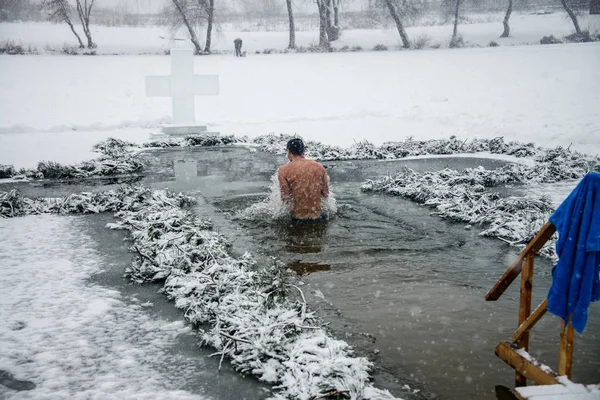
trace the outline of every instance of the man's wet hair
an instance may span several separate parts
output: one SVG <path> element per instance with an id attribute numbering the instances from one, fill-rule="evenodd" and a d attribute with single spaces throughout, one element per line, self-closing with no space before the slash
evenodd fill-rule
<path id="1" fill-rule="evenodd" d="M 299 138 L 295 138 L 290 140 L 289 140 L 286 147 L 293 155 L 300 156 L 304 154 L 305 148 L 303 141 Z"/>

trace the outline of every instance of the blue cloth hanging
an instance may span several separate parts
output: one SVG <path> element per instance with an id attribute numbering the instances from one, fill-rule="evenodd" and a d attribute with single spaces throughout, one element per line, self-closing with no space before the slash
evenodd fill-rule
<path id="1" fill-rule="evenodd" d="M 548 296 L 548 311 L 562 318 L 566 321 L 572 316 L 572 326 L 577 332 L 582 333 L 587 323 L 587 311 L 591 302 L 600 300 L 600 173 L 589 173 L 581 181 L 573 191 L 548 220 L 556 227 L 558 234 L 558 240 L 556 244 L 556 250 L 559 260 L 552 272 L 553 281 Z"/>

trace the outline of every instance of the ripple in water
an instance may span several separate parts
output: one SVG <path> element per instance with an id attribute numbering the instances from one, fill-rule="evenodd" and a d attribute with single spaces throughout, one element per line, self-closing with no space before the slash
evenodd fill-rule
<path id="1" fill-rule="evenodd" d="M 271 178 L 270 192 L 267 198 L 260 202 L 256 203 L 237 213 L 234 218 L 248 220 L 281 220 L 290 218 L 290 210 L 289 206 L 282 202 L 280 192 L 277 171 Z M 328 197 L 322 200 L 322 211 L 326 214 L 328 218 L 332 218 L 337 213 L 337 205 L 335 197 L 330 187 Z"/>

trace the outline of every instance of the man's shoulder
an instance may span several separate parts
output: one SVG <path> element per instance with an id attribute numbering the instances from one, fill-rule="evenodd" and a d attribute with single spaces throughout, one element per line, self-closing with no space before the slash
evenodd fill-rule
<path id="1" fill-rule="evenodd" d="M 282 172 L 283 171 L 288 170 L 291 164 L 292 163 L 288 163 L 281 165 L 278 169 L 278 171 Z"/>
<path id="2" fill-rule="evenodd" d="M 279 167 L 278 172 L 278 174 L 282 175 L 286 175 L 290 173 L 289 172 L 291 168 L 291 163 L 287 163 Z"/>
<path id="3" fill-rule="evenodd" d="M 312 165 L 316 168 L 320 169 L 325 170 L 324 166 L 319 162 L 314 160 L 308 160 L 311 164 Z"/>

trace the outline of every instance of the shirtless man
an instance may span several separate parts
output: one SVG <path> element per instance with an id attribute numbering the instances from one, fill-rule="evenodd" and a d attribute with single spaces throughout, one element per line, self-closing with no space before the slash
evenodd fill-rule
<path id="1" fill-rule="evenodd" d="M 287 156 L 290 161 L 289 163 L 280 167 L 278 171 L 278 177 L 282 201 L 290 205 L 292 210 L 292 219 L 305 222 L 316 221 L 326 219 L 326 215 L 321 211 L 321 199 L 329 196 L 328 177 L 325 168 L 319 163 L 315 161 L 304 158 L 304 142 L 300 139 L 291 139 L 287 144 Z"/>

